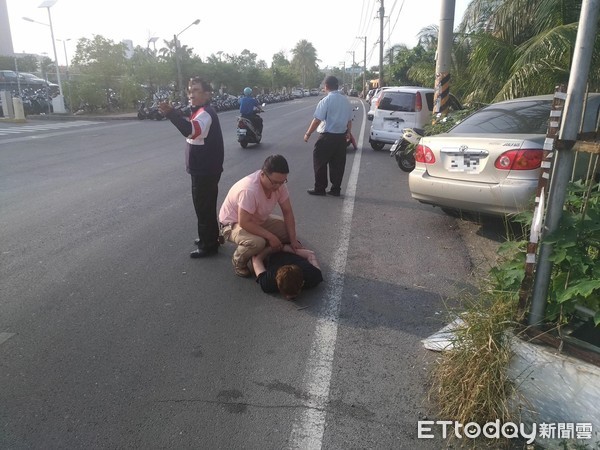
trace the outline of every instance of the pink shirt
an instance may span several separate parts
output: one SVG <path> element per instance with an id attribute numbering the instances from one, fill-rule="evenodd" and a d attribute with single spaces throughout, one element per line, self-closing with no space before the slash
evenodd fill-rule
<path id="1" fill-rule="evenodd" d="M 276 191 L 271 194 L 271 199 L 267 197 L 261 185 L 260 180 L 261 169 L 240 180 L 231 187 L 219 212 L 219 221 L 223 224 L 231 224 L 239 222 L 238 211 L 238 206 L 254 216 L 258 223 L 264 223 L 273 211 L 276 205 L 284 202 L 289 198 L 289 194 L 286 184 L 281 185 Z"/>

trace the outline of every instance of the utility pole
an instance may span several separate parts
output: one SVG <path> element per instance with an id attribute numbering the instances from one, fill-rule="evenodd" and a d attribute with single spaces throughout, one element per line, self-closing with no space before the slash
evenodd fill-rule
<path id="1" fill-rule="evenodd" d="M 576 141 L 585 101 L 585 92 L 593 54 L 594 41 L 597 31 L 597 24 L 600 13 L 600 0 L 584 0 L 582 4 L 576 41 L 563 115 L 563 121 L 558 138 L 564 147 L 557 149 L 550 184 L 548 201 L 543 227 L 543 237 L 553 233 L 558 227 L 566 197 L 567 188 L 574 164 L 575 158 L 575 153 L 572 148 Z M 538 325 L 544 321 L 548 293 L 552 269 L 552 262 L 550 258 L 553 248 L 552 243 L 541 243 L 533 288 L 531 309 L 528 321 L 529 325 Z"/>
<path id="2" fill-rule="evenodd" d="M 355 66 L 355 51 L 349 51 L 346 53 L 351 53 L 352 55 L 352 69 L 351 67 L 352 75 L 352 80 L 351 89 L 354 89 L 355 79 L 355 74 L 354 70 Z"/>
<path id="3" fill-rule="evenodd" d="M 364 46 L 363 67 L 363 74 L 362 91 L 365 97 L 366 95 L 367 90 L 368 91 L 366 83 L 366 56 L 367 42 L 367 38 L 368 37 L 365 36 L 356 38 L 361 39 L 364 41 Z"/>
<path id="4" fill-rule="evenodd" d="M 379 88 L 383 87 L 383 61 L 384 39 L 383 35 L 384 31 L 384 0 L 380 0 L 381 5 L 379 11 L 380 26 L 379 49 Z"/>
<path id="5" fill-rule="evenodd" d="M 450 88 L 450 71 L 451 56 L 453 37 L 453 28 L 455 9 L 455 0 L 442 0 L 438 44 L 436 68 L 436 77 L 434 101 L 434 114 L 446 114 Z"/>

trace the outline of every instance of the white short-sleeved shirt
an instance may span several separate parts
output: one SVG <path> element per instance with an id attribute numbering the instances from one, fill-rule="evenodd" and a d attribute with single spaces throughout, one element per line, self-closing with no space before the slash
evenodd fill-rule
<path id="1" fill-rule="evenodd" d="M 221 207 L 219 214 L 219 221 L 223 224 L 231 224 L 239 222 L 238 211 L 238 206 L 254 216 L 258 223 L 264 223 L 272 212 L 277 204 L 281 205 L 289 198 L 289 194 L 286 184 L 281 185 L 268 199 L 260 182 L 261 169 L 240 180 L 231 187 Z"/>
<path id="2" fill-rule="evenodd" d="M 320 100 L 315 110 L 314 117 L 322 122 L 326 122 L 323 128 L 318 130 L 319 133 L 325 132 L 338 134 L 345 133 L 347 129 L 348 123 L 352 119 L 353 115 L 352 106 L 346 97 L 338 91 L 330 91 L 327 96 Z"/>

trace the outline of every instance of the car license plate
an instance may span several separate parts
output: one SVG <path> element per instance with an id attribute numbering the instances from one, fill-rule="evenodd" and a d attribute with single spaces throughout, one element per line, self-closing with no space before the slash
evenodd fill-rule
<path id="1" fill-rule="evenodd" d="M 400 127 L 400 122 L 396 120 L 385 120 L 384 122 L 384 126 L 386 129 L 393 130 L 398 130 Z"/>
<path id="2" fill-rule="evenodd" d="M 247 132 L 247 130 L 245 129 L 239 129 L 238 127 L 237 131 L 237 135 L 240 136 L 246 136 Z"/>
<path id="3" fill-rule="evenodd" d="M 462 154 L 453 154 L 449 155 L 450 157 L 448 170 L 455 172 L 478 172 L 480 165 L 480 154 Z"/>

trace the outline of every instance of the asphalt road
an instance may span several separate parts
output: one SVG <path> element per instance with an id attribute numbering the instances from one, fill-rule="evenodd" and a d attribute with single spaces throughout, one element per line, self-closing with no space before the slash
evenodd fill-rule
<path id="1" fill-rule="evenodd" d="M 428 370 L 435 356 L 423 348 L 420 341 L 445 325 L 447 309 L 463 289 L 470 287 L 473 262 L 455 219 L 411 199 L 406 178 L 386 152 L 375 152 L 369 148 L 365 106 L 356 98 L 355 136 L 364 143 L 358 151 L 349 150 L 342 198 L 308 196 L 305 189 L 312 187 L 312 143 L 301 140 L 319 98 L 310 98 L 266 106 L 263 144 L 242 149 L 235 140 L 235 111 L 219 114 L 227 145 L 219 201 L 235 181 L 260 167 L 269 154 L 282 153 L 290 163 L 289 185 L 300 241 L 317 253 L 326 281 L 294 302 L 262 293 L 253 280 L 236 277 L 231 267 L 232 244 L 224 246 L 217 257 L 201 261 L 188 258 L 196 235 L 189 180 L 184 167 L 184 140 L 169 122 L 139 121 L 72 122 L 30 121 L 25 125 L 0 123 L 0 449 L 187 448 L 203 449 L 362 448 L 385 449 L 437 449 L 445 444 L 437 440 L 417 440 L 417 420 L 434 415 L 427 398 Z"/>

